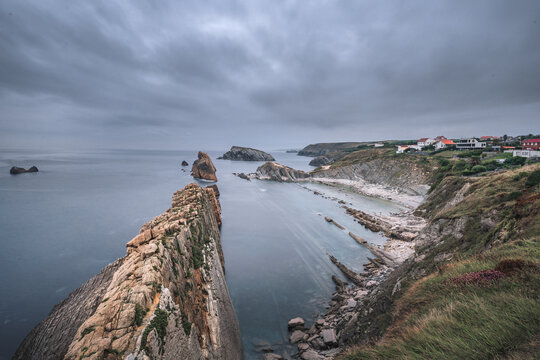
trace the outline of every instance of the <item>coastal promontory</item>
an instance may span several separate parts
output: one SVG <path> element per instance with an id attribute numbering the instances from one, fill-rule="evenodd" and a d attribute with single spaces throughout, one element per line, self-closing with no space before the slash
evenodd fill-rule
<path id="1" fill-rule="evenodd" d="M 232 146 L 230 150 L 223 154 L 219 159 L 239 161 L 275 161 L 274 157 L 270 154 L 263 151 L 251 148 L 236 146 Z"/>
<path id="2" fill-rule="evenodd" d="M 171 207 L 165 212 L 142 226 L 140 233 L 127 243 L 127 254 L 111 264 L 53 308 L 49 316 L 34 328 L 21 344 L 13 358 L 27 360 L 70 359 L 242 359 L 242 347 L 240 331 L 225 279 L 224 261 L 219 232 L 220 211 L 215 188 L 204 189 L 195 184 L 190 184 L 174 194 Z"/>

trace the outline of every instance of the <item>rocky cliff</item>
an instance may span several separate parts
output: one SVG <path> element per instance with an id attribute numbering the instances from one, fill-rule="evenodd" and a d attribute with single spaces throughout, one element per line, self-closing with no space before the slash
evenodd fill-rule
<path id="1" fill-rule="evenodd" d="M 356 148 L 361 145 L 363 145 L 366 143 L 358 142 L 341 142 L 339 143 L 321 143 L 311 144 L 305 147 L 297 153 L 298 155 L 303 156 L 315 157 L 325 155 L 329 153 L 334 152 L 352 149 Z"/>
<path id="2" fill-rule="evenodd" d="M 192 175 L 194 178 L 198 178 L 211 181 L 217 181 L 216 169 L 211 159 L 208 154 L 203 152 L 198 152 L 198 159 L 193 163 L 192 170 Z"/>
<path id="3" fill-rule="evenodd" d="M 355 181 L 360 180 L 365 182 L 394 188 L 411 195 L 425 195 L 429 189 L 429 183 L 431 172 L 424 167 L 414 162 L 408 161 L 398 158 L 379 158 L 363 162 L 336 166 L 326 169 L 317 170 L 312 173 L 312 178 L 327 179 L 342 179 Z"/>
<path id="4" fill-rule="evenodd" d="M 235 146 L 232 146 L 231 149 L 224 154 L 219 159 L 231 160 L 238 161 L 273 161 L 275 160 L 273 156 L 263 151 L 251 148 Z"/>
<path id="5" fill-rule="evenodd" d="M 143 225 L 140 234 L 127 243 L 127 255 L 103 269 L 100 273 L 72 293 L 61 303 L 54 307 L 50 315 L 31 332 L 17 350 L 14 359 L 236 359 L 243 358 L 240 332 L 225 280 L 224 262 L 219 233 L 220 209 L 215 190 L 211 188 L 203 189 L 195 184 L 191 184 L 174 194 L 171 209 Z"/>

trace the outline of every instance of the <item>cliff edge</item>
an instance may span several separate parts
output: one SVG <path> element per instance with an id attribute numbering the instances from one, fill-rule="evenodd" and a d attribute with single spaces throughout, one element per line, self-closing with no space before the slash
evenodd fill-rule
<path id="1" fill-rule="evenodd" d="M 214 188 L 203 189 L 195 184 L 190 184 L 174 194 L 171 207 L 165 212 L 142 226 L 140 234 L 127 243 L 127 255 L 111 264 L 53 308 L 49 316 L 34 328 L 19 346 L 14 359 L 227 359 L 242 359 L 242 348 L 240 330 L 225 280 L 224 260 L 220 240 L 219 226 L 221 212 Z"/>

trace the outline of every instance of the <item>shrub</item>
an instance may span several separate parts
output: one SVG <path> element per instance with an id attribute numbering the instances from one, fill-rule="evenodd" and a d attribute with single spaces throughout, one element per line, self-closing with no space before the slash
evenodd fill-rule
<path id="1" fill-rule="evenodd" d="M 525 183 L 526 188 L 527 187 L 531 187 L 536 186 L 540 184 L 540 169 L 538 169 L 529 174 L 529 175 Z M 524 173 L 520 173 L 520 175 L 522 174 Z"/>
<path id="2" fill-rule="evenodd" d="M 146 349 L 147 339 L 150 332 L 155 329 L 159 338 L 163 340 L 166 334 L 166 328 L 168 324 L 168 314 L 166 310 L 157 309 L 154 313 L 154 317 L 144 331 L 141 341 L 141 350 Z"/>
<path id="3" fill-rule="evenodd" d="M 507 201 L 510 201 L 515 200 L 521 196 L 523 194 L 519 191 L 515 191 L 510 193 L 509 193 L 507 197 Z"/>
<path id="4" fill-rule="evenodd" d="M 478 173 L 487 171 L 487 168 L 485 166 L 481 165 L 476 165 L 472 167 L 471 171 L 474 173 Z"/>
<path id="5" fill-rule="evenodd" d="M 146 311 L 138 304 L 136 304 L 135 307 L 135 314 L 133 323 L 138 326 L 142 325 L 142 323 L 143 319 L 146 314 Z"/>
<path id="6" fill-rule="evenodd" d="M 527 159 L 524 157 L 516 156 L 514 157 L 505 159 L 504 163 L 510 165 L 524 165 Z"/>

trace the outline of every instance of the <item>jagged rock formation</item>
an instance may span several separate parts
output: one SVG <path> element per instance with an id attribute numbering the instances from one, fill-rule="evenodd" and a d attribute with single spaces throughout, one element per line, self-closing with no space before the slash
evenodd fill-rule
<path id="1" fill-rule="evenodd" d="M 232 146 L 231 149 L 220 157 L 218 159 L 232 160 L 239 161 L 275 161 L 273 156 L 263 151 L 251 148 L 235 146 Z"/>
<path id="2" fill-rule="evenodd" d="M 238 174 L 235 173 L 235 175 L 241 178 L 249 180 L 251 179 L 268 180 L 272 180 L 282 182 L 289 182 L 296 181 L 309 178 L 310 174 L 302 171 L 296 170 L 292 168 L 273 162 L 268 162 L 263 165 L 257 168 L 256 173 L 246 174 L 242 173 Z"/>
<path id="3" fill-rule="evenodd" d="M 199 152 L 198 155 L 198 159 L 193 163 L 192 170 L 192 175 L 194 178 L 198 178 L 213 181 L 217 181 L 216 169 L 207 153 Z"/>
<path id="4" fill-rule="evenodd" d="M 218 225 L 220 221 L 220 208 L 213 188 L 202 189 L 195 184 L 191 184 L 174 194 L 171 209 L 142 226 L 140 234 L 127 243 L 127 255 L 110 265 L 54 308 L 50 315 L 31 332 L 17 350 L 14 359 L 156 359 L 242 359 L 242 348 L 239 327 L 225 281 L 223 256 Z"/>
<path id="5" fill-rule="evenodd" d="M 359 142 L 342 142 L 340 143 L 321 143 L 311 144 L 305 147 L 297 153 L 298 155 L 303 156 L 315 157 L 325 155 L 333 152 L 356 148 L 361 145 L 365 145 L 365 143 Z"/>
<path id="6" fill-rule="evenodd" d="M 23 168 L 13 166 L 10 170 L 10 174 L 14 175 L 24 173 L 32 173 L 37 172 L 39 171 L 37 167 L 35 166 L 33 166 L 27 170 Z"/>
<path id="7" fill-rule="evenodd" d="M 183 166 L 188 166 L 189 165 L 187 161 L 183 160 L 181 164 Z"/>

